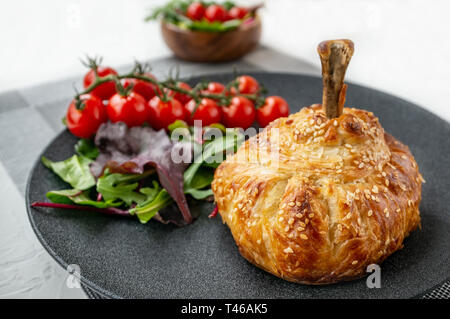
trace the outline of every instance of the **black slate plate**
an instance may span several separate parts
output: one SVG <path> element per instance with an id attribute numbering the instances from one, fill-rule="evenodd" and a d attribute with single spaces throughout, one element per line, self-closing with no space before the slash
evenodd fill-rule
<path id="1" fill-rule="evenodd" d="M 143 225 L 133 219 L 106 216 L 94 213 L 40 208 L 36 209 L 30 207 L 30 203 L 44 200 L 46 191 L 68 187 L 37 160 L 29 178 L 26 197 L 30 221 L 40 241 L 53 257 L 64 267 L 70 264 L 80 265 L 83 285 L 106 297 L 191 298 L 347 298 L 406 298 L 418 296 L 448 279 L 450 270 L 450 171 L 448 165 L 450 154 L 450 124 L 421 108 L 390 95 L 350 83 L 348 90 L 346 105 L 371 110 L 378 116 L 385 129 L 410 147 L 427 182 L 423 188 L 423 199 L 421 205 L 422 229 L 414 232 L 405 241 L 405 247 L 387 259 L 381 266 L 382 289 L 367 289 L 365 279 L 325 286 L 306 286 L 283 281 L 257 268 L 244 260 L 239 254 L 229 230 L 221 221 L 219 217 L 211 220 L 206 217 L 212 209 L 212 204 L 202 203 L 191 209 L 199 211 L 201 217 L 192 225 L 182 228 L 153 222 Z M 300 107 L 321 101 L 322 85 L 320 78 L 291 74 L 255 73 L 251 74 L 267 87 L 272 95 L 280 95 L 286 98 L 291 107 L 291 111 L 298 111 Z M 53 160 L 62 160 L 72 155 L 75 138 L 65 130 L 44 150 L 43 155 Z M 207 77 L 211 80 L 226 81 L 231 80 L 231 73 Z M 196 77 L 192 83 L 202 80 Z"/>

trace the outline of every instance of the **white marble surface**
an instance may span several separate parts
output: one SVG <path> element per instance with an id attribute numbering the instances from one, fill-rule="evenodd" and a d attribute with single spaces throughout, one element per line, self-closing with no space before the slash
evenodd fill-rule
<path id="1" fill-rule="evenodd" d="M 448 17 L 450 2 L 443 0 L 426 1 L 350 0 L 341 1 L 323 0 L 266 0 L 266 7 L 262 12 L 264 24 L 263 44 L 294 56 L 309 64 L 320 67 L 315 47 L 322 39 L 349 37 L 356 43 L 356 51 L 348 71 L 349 80 L 395 94 L 414 102 L 450 121 L 449 103 L 444 98 L 450 87 L 450 79 L 447 75 L 450 65 L 450 21 Z M 31 1 L 17 0 L 3 3 L 0 13 L 0 37 L 2 41 L 0 52 L 0 92 L 56 80 L 85 72 L 77 59 L 86 53 L 103 55 L 107 64 L 114 66 L 130 63 L 134 58 L 145 60 L 170 54 L 162 41 L 157 24 L 145 24 L 142 19 L 147 9 L 164 1 L 77 0 L 60 1 L 54 0 Z M 81 289 L 69 289 L 65 284 L 67 275 L 40 246 L 27 221 L 23 196 L 17 189 L 0 163 L 0 298 L 86 298 Z M 289 66 L 278 60 L 278 64 L 267 65 L 267 69 L 289 70 Z"/>

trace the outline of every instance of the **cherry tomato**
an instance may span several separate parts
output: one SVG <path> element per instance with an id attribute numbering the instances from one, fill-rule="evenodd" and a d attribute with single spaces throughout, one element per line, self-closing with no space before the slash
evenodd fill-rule
<path id="1" fill-rule="evenodd" d="M 174 91 L 169 91 L 168 94 L 168 96 L 173 98 L 179 101 L 183 105 L 190 101 L 192 98 L 189 96 L 185 94 Z M 176 86 L 187 91 L 191 91 L 193 89 L 186 83 L 182 82 L 178 82 Z"/>
<path id="2" fill-rule="evenodd" d="M 257 81 L 252 77 L 247 75 L 243 75 L 243 76 L 238 77 L 239 87 L 239 92 L 243 94 L 254 94 L 258 93 L 259 89 L 259 85 Z"/>
<path id="3" fill-rule="evenodd" d="M 207 7 L 204 17 L 210 22 L 217 21 L 223 22 L 227 20 L 228 16 L 228 12 L 227 11 L 223 6 L 215 4 L 214 4 Z"/>
<path id="4" fill-rule="evenodd" d="M 67 111 L 66 118 L 67 126 L 71 133 L 80 138 L 89 138 L 95 134 L 101 124 L 107 121 L 107 116 L 106 109 L 101 100 L 95 96 L 86 94 L 81 96 L 81 109 L 77 109 L 75 100 L 71 102 Z"/>
<path id="5" fill-rule="evenodd" d="M 205 93 L 216 94 L 222 94 L 225 90 L 226 87 L 222 84 L 218 82 L 210 82 L 206 90 L 204 90 Z"/>
<path id="6" fill-rule="evenodd" d="M 146 100 L 139 94 L 134 92 L 130 92 L 127 96 L 123 96 L 117 93 L 111 97 L 107 106 L 107 111 L 109 119 L 114 123 L 117 122 L 124 122 L 128 127 L 139 126 L 148 120 L 149 110 Z"/>
<path id="7" fill-rule="evenodd" d="M 159 130 L 163 128 L 167 129 L 168 126 L 177 120 L 185 120 L 185 110 L 181 103 L 177 100 L 173 98 L 166 102 L 162 101 L 157 95 L 148 102 L 149 107 L 150 105 L 149 119 L 149 123 L 155 130 Z"/>
<path id="8" fill-rule="evenodd" d="M 114 81 L 110 81 L 100 85 L 93 90 L 91 94 L 96 96 L 103 100 L 107 100 L 116 93 L 116 89 Z M 118 73 L 113 69 L 109 67 L 98 66 L 97 71 L 98 75 L 100 78 L 104 77 L 108 75 L 117 75 Z M 89 87 L 95 80 L 95 73 L 92 69 L 85 75 L 83 83 L 84 87 L 85 88 Z"/>
<path id="9" fill-rule="evenodd" d="M 198 2 L 193 2 L 188 6 L 186 14 L 191 20 L 201 20 L 204 16 L 205 12 L 205 8 L 202 3 Z"/>
<path id="10" fill-rule="evenodd" d="M 129 86 L 130 84 L 134 84 L 132 90 L 137 93 L 141 95 L 143 97 L 148 101 L 155 96 L 157 91 L 158 91 L 158 87 L 152 83 L 137 79 L 136 79 L 130 78 L 132 79 L 124 79 L 122 82 L 123 87 L 125 88 Z M 155 76 L 151 74 L 147 73 L 143 75 L 151 78 L 156 80 Z"/>
<path id="11" fill-rule="evenodd" d="M 213 99 L 203 98 L 200 104 L 192 117 L 192 112 L 195 108 L 196 104 L 194 100 L 192 100 L 185 105 L 185 107 L 187 114 L 186 118 L 189 125 L 193 125 L 195 120 L 202 120 L 202 126 L 207 126 L 216 123 L 220 123 L 221 119 L 221 109 Z"/>
<path id="12" fill-rule="evenodd" d="M 240 127 L 246 129 L 252 125 L 255 119 L 256 113 L 253 102 L 246 98 L 241 96 L 236 96 L 231 99 L 231 103 L 226 107 L 222 107 L 222 120 L 223 124 L 227 127 Z"/>
<path id="13" fill-rule="evenodd" d="M 282 98 L 278 96 L 270 96 L 265 99 L 265 104 L 261 107 L 257 109 L 257 120 L 261 127 L 265 127 L 271 122 L 280 117 L 284 117 L 289 115 L 289 107 L 287 102 Z"/>
<path id="14" fill-rule="evenodd" d="M 228 13 L 231 19 L 242 19 L 248 14 L 248 10 L 246 8 L 240 7 L 235 6 L 230 9 Z"/>

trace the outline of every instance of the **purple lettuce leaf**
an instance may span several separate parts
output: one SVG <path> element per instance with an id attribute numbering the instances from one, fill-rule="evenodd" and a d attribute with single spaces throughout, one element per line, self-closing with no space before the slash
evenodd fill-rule
<path id="1" fill-rule="evenodd" d="M 129 128 L 123 123 L 108 123 L 101 124 L 95 138 L 95 144 L 98 148 L 100 153 L 96 160 L 90 166 L 91 171 L 95 177 L 101 176 L 105 169 L 115 173 L 129 173 L 140 174 L 144 172 L 144 167 L 150 166 L 155 168 L 161 184 L 167 191 L 177 204 L 182 214 L 183 219 L 186 224 L 191 223 L 193 219 L 188 206 L 183 187 L 183 174 L 185 170 L 190 163 L 175 163 L 172 159 L 171 153 L 174 148 L 184 147 L 177 143 L 172 143 L 168 136 L 164 130 L 156 131 L 149 127 L 135 127 Z"/>

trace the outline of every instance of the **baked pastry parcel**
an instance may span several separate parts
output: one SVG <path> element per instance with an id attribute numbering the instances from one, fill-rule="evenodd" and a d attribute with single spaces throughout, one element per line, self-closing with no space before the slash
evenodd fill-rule
<path id="1" fill-rule="evenodd" d="M 344 108 L 346 86 L 343 82 L 345 71 L 353 51 L 353 43 L 349 40 L 333 40 L 320 43 L 318 50 L 322 61 L 324 89 L 323 103 L 303 108 L 300 112 L 274 121 L 262 132 L 246 141 L 235 154 L 222 163 L 216 170 L 212 187 L 220 215 L 230 229 L 242 256 L 255 265 L 285 280 L 308 284 L 323 284 L 358 278 L 366 274 L 366 267 L 374 263 L 378 264 L 391 254 L 402 247 L 404 238 L 420 225 L 419 205 L 421 198 L 421 184 L 423 180 L 413 156 L 407 147 L 383 130 L 377 117 L 371 112 L 354 108 Z"/>

